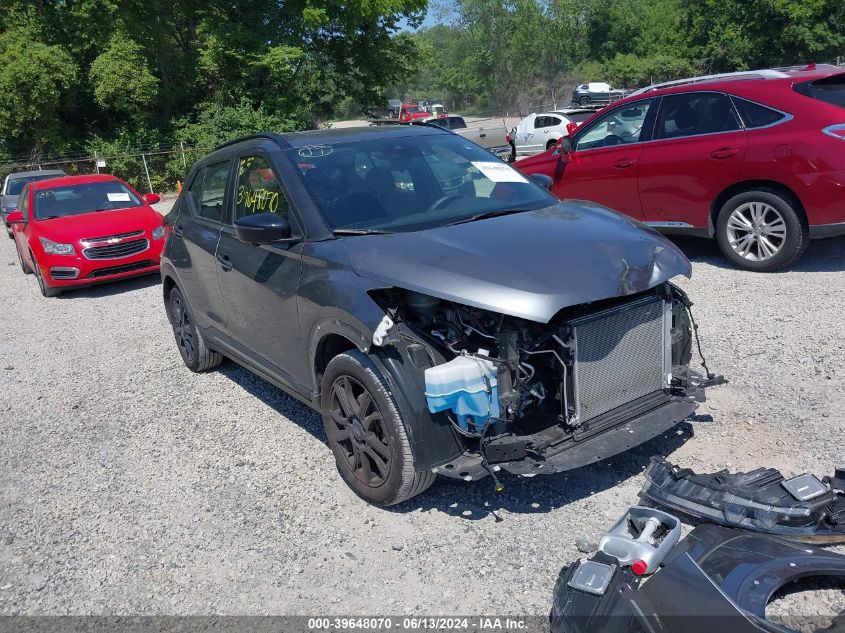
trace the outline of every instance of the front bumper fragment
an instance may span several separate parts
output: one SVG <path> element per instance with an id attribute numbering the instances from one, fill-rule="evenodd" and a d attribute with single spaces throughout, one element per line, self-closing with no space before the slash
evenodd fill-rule
<path id="1" fill-rule="evenodd" d="M 766 607 L 772 594 L 792 581 L 809 576 L 845 581 L 845 556 L 809 546 L 790 543 L 769 536 L 705 524 L 699 526 L 673 548 L 661 566 L 649 576 L 647 582 L 615 558 L 600 551 L 590 558 L 563 569 L 555 585 L 550 621 L 552 633 L 628 633 L 632 631 L 651 631 L 655 633 L 711 633 L 716 630 L 737 633 L 784 632 L 794 630 L 766 618 Z M 602 586 L 585 587 L 576 576 L 580 568 L 589 563 L 602 564 L 608 577 Z"/>
<path id="2" fill-rule="evenodd" d="M 759 468 L 747 473 L 731 473 L 725 470 L 710 474 L 698 474 L 689 469 L 682 469 L 659 457 L 653 457 L 645 473 L 646 482 L 639 494 L 641 498 L 662 507 L 700 520 L 709 521 L 723 525 L 771 534 L 801 542 L 826 544 L 845 543 L 845 492 L 838 490 L 845 482 L 826 485 L 810 476 L 809 482 L 815 481 L 818 488 L 811 498 L 799 498 L 789 491 L 789 483 L 778 470 L 771 468 Z"/>

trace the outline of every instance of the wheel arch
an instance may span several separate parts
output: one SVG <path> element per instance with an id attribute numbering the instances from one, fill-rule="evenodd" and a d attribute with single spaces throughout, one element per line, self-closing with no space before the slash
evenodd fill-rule
<path id="1" fill-rule="evenodd" d="M 353 350 L 359 350 L 363 351 L 359 345 L 355 343 L 344 333 L 336 331 L 328 331 L 319 338 L 312 347 L 311 362 L 315 389 L 315 393 L 320 394 L 321 388 L 322 378 L 329 363 L 332 359 L 341 354 Z"/>
<path id="2" fill-rule="evenodd" d="M 800 219 L 805 229 L 809 226 L 805 208 L 800 198 L 792 189 L 780 182 L 762 179 L 741 181 L 731 185 L 718 194 L 711 205 L 710 209 L 708 230 L 711 238 L 715 235 L 715 231 L 718 215 L 722 207 L 730 198 L 743 192 L 760 189 L 773 191 L 782 195 L 794 203 Z"/>

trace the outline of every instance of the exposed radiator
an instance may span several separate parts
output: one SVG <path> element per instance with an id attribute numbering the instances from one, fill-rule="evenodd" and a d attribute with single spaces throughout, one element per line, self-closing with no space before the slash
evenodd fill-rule
<path id="1" fill-rule="evenodd" d="M 643 299 L 584 317 L 572 321 L 575 351 L 573 386 L 575 401 L 575 424 L 579 425 L 637 399 L 661 390 L 669 384 L 671 368 L 671 317 L 670 304 L 657 296 Z"/>

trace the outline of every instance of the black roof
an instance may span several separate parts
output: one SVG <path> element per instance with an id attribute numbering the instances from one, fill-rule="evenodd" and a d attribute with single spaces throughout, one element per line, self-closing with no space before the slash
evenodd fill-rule
<path id="1" fill-rule="evenodd" d="M 450 132 L 438 126 L 420 123 L 412 125 L 404 125 L 366 126 L 332 129 L 332 128 L 280 134 L 264 132 L 235 139 L 217 147 L 214 151 L 249 140 L 264 139 L 274 142 L 281 148 L 298 148 L 310 145 L 343 143 L 366 140 L 439 134 L 449 134 Z"/>

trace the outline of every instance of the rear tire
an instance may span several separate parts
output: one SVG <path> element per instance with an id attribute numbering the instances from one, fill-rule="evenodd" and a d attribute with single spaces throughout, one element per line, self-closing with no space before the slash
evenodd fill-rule
<path id="1" fill-rule="evenodd" d="M 357 494 L 374 505 L 385 506 L 397 504 L 421 493 L 431 486 L 437 476 L 433 472 L 416 470 L 404 422 L 394 399 L 380 371 L 368 356 L 356 349 L 336 356 L 329 363 L 322 378 L 321 408 L 328 444 L 334 454 L 339 473 L 349 487 Z"/>
<path id="2" fill-rule="evenodd" d="M 579 101 L 580 105 L 583 106 L 587 106 L 591 104 L 591 98 L 587 96 L 582 96 Z"/>
<path id="3" fill-rule="evenodd" d="M 223 359 L 222 354 L 210 349 L 198 328 L 192 311 L 180 290 L 174 286 L 168 295 L 167 308 L 167 315 L 173 329 L 178 349 L 185 365 L 193 372 L 203 372 L 220 365 Z"/>
<path id="4" fill-rule="evenodd" d="M 56 297 L 62 294 L 62 290 L 63 289 L 49 286 L 44 279 L 40 266 L 35 258 L 31 255 L 32 260 L 34 263 L 34 271 L 39 287 L 41 294 L 45 297 Z"/>
<path id="5" fill-rule="evenodd" d="M 802 218 L 796 202 L 780 192 L 769 189 L 757 189 L 740 193 L 727 200 L 719 212 L 716 224 L 716 237 L 720 248 L 726 258 L 739 268 L 759 272 L 770 272 L 782 269 L 792 264 L 803 254 L 809 243 L 808 229 Z"/>
<path id="6" fill-rule="evenodd" d="M 549 140 L 546 145 L 546 150 L 549 150 L 553 148 L 557 143 L 557 141 L 555 140 Z"/>

